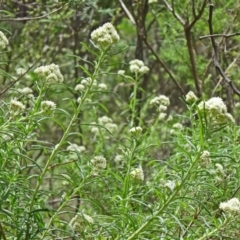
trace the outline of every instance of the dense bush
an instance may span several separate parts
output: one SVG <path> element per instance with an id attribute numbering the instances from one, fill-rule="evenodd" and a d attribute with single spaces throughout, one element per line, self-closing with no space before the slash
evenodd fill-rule
<path id="1" fill-rule="evenodd" d="M 239 2 L 229 1 L 225 4 L 218 3 L 213 7 L 210 1 L 156 1 L 152 0 L 124 1 L 79 0 L 57 1 L 8 1 L 2 4 L 0 38 L 1 62 L 0 113 L 0 239 L 7 239 L 170 239 L 200 240 L 207 239 L 240 239 L 238 227 L 240 210 L 239 191 L 240 187 L 239 146 L 240 131 L 238 126 L 240 107 L 238 100 L 238 34 Z"/>

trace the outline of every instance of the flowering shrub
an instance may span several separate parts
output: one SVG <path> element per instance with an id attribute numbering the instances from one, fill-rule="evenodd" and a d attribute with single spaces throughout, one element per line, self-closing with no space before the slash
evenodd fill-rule
<path id="1" fill-rule="evenodd" d="M 95 21 L 89 37 L 89 44 L 83 43 L 79 48 L 75 41 L 74 54 L 69 54 L 68 49 L 58 49 L 62 42 L 59 37 L 59 46 L 54 48 L 57 54 L 63 53 L 63 59 L 48 55 L 49 47 L 46 43 L 49 37 L 44 38 L 45 51 L 41 60 L 45 65 L 37 62 L 29 67 L 18 65 L 11 73 L 3 72 L 3 76 L 15 75 L 9 79 L 10 86 L 1 101 L 0 130 L 0 168 L 0 239 L 9 239 L 171 239 L 236 239 L 240 237 L 238 229 L 240 208 L 239 195 L 240 172 L 239 159 L 239 130 L 223 99 L 219 97 L 206 98 L 195 95 L 193 91 L 183 94 L 181 101 L 184 105 L 182 109 L 176 108 L 176 100 L 170 91 L 163 92 L 162 87 L 149 92 L 146 81 L 150 76 L 152 56 L 147 56 L 145 61 L 138 59 L 133 60 L 131 50 L 126 50 L 127 35 L 120 39 L 121 28 L 114 24 L 117 20 L 112 23 L 108 22 L 97 28 Z M 56 31 L 67 26 L 72 34 L 67 35 L 67 44 L 73 44 L 69 39 L 76 36 L 79 26 L 69 27 L 69 19 L 64 19 L 65 25 L 56 27 Z M 9 40 L 0 30 L 0 50 L 8 51 Z M 78 3 L 93 9 L 95 2 L 77 1 L 65 6 Z M 152 0 L 147 3 L 151 9 L 159 3 Z M 69 62 L 65 61 L 66 54 L 70 58 Z M 57 17 L 53 22 L 59 22 Z M 156 79 L 150 79 L 156 84 Z"/>

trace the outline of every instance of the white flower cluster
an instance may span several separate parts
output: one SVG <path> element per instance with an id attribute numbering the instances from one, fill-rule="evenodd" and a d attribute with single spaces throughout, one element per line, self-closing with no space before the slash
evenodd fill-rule
<path id="1" fill-rule="evenodd" d="M 2 31 L 0 31 L 0 50 L 3 50 L 5 47 L 6 49 L 6 47 L 9 43 L 8 39 L 6 37 Z"/>
<path id="2" fill-rule="evenodd" d="M 240 214 L 240 200 L 239 202 L 238 198 L 233 198 L 229 200 L 230 201 L 220 203 L 220 204 L 219 208 L 225 212 L 227 213 L 234 214 Z"/>
<path id="3" fill-rule="evenodd" d="M 194 101 L 198 100 L 197 96 L 191 91 L 189 91 L 186 96 L 186 102 L 191 103 L 189 104 L 196 102 Z"/>
<path id="4" fill-rule="evenodd" d="M 19 76 L 23 75 L 26 71 L 24 68 L 17 68 L 16 71 L 17 75 Z"/>
<path id="5" fill-rule="evenodd" d="M 113 120 L 110 118 L 106 116 L 102 116 L 104 117 L 99 117 L 98 120 L 98 124 L 102 126 L 112 133 L 116 131 L 117 131 L 118 127 L 117 124 L 113 123 Z M 92 134 L 93 133 L 97 133 L 96 134 L 99 132 L 99 128 L 97 126 L 93 126 L 91 129 Z M 102 129 L 103 131 L 106 129 Z M 97 123 L 92 123 L 95 124 Z"/>
<path id="6" fill-rule="evenodd" d="M 150 101 L 150 105 L 155 105 L 158 109 L 159 113 L 160 112 L 159 116 L 159 120 L 163 120 L 165 119 L 167 115 L 166 111 L 168 106 L 170 105 L 170 101 L 169 98 L 163 95 L 159 95 L 161 96 L 158 96 L 154 98 Z"/>
<path id="7" fill-rule="evenodd" d="M 106 48 L 110 46 L 114 43 L 118 42 L 119 40 L 120 39 L 118 34 L 114 27 L 111 23 L 105 23 L 104 25 L 98 28 L 91 33 L 91 38 L 95 44 L 99 47 Z"/>
<path id="8" fill-rule="evenodd" d="M 200 112 L 203 113 L 205 112 L 207 117 L 215 123 L 219 124 L 228 123 L 234 123 L 235 121 L 233 117 L 230 113 L 227 113 L 227 108 L 223 101 L 220 97 L 214 97 L 210 99 L 209 100 L 200 102 L 200 103 L 198 106 Z"/>
<path id="9" fill-rule="evenodd" d="M 157 0 L 149 0 L 148 3 L 148 4 L 157 3 Z"/>
<path id="10" fill-rule="evenodd" d="M 143 181 L 144 179 L 144 175 L 143 171 L 141 167 L 137 168 L 136 168 L 131 171 L 130 174 L 131 179 L 137 181 Z"/>
<path id="11" fill-rule="evenodd" d="M 116 163 L 117 167 L 122 168 L 123 168 L 124 164 L 124 156 L 119 154 L 115 156 L 114 161 Z"/>
<path id="12" fill-rule="evenodd" d="M 63 77 L 61 73 L 58 65 L 54 64 L 49 64 L 51 65 L 41 66 L 39 67 L 34 70 L 34 74 L 35 72 L 39 77 L 44 78 L 45 78 L 47 83 L 49 84 L 56 83 L 62 83 L 63 81 Z"/>
<path id="13" fill-rule="evenodd" d="M 14 99 L 13 100 L 12 99 L 10 103 L 10 107 L 11 111 L 15 114 L 13 115 L 16 115 L 25 110 L 25 107 L 21 102 Z"/>
<path id="14" fill-rule="evenodd" d="M 83 214 L 78 214 L 73 218 L 72 219 L 69 224 L 75 231 L 79 231 L 79 232 L 83 231 L 85 227 L 89 224 L 93 224 L 94 222 L 93 218 L 86 214 L 82 213 Z"/>
<path id="15" fill-rule="evenodd" d="M 130 133 L 134 135 L 140 134 L 142 132 L 142 128 L 139 126 L 135 127 L 134 127 L 129 130 Z"/>
<path id="16" fill-rule="evenodd" d="M 18 90 L 21 94 L 28 95 L 33 93 L 33 90 L 32 89 L 28 87 L 23 87 L 25 88 L 18 89 Z"/>
<path id="17" fill-rule="evenodd" d="M 55 110 L 56 108 L 56 104 L 54 102 L 50 101 L 42 101 L 41 104 L 42 111 L 49 112 L 51 112 Z"/>
<path id="18" fill-rule="evenodd" d="M 202 167 L 206 167 L 210 164 L 211 164 L 210 152 L 205 150 L 201 153 L 203 154 L 200 156 L 200 164 Z"/>
<path id="19" fill-rule="evenodd" d="M 184 128 L 182 124 L 180 123 L 177 123 L 173 124 L 171 131 L 170 129 L 170 134 L 173 135 L 175 135 L 177 133 L 176 130 L 179 131 L 183 130 Z"/>
<path id="20" fill-rule="evenodd" d="M 93 167 L 93 171 L 94 173 L 98 173 L 100 170 L 104 170 L 107 166 L 107 162 L 106 158 L 105 158 L 102 156 L 96 156 L 90 161 Z"/>
<path id="21" fill-rule="evenodd" d="M 76 144 L 70 144 L 67 148 L 66 150 L 68 151 L 80 153 L 84 152 L 86 149 L 84 146 L 80 146 Z"/>
<path id="22" fill-rule="evenodd" d="M 130 71 L 133 73 L 138 74 L 136 73 L 143 74 L 144 74 L 148 72 L 149 70 L 149 68 L 148 67 L 144 65 L 143 61 L 136 59 L 134 60 L 133 60 L 129 62 L 130 66 Z"/>

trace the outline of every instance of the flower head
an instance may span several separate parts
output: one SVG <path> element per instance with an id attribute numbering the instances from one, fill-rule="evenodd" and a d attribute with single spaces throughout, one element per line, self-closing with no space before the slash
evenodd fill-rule
<path id="1" fill-rule="evenodd" d="M 21 102 L 14 99 L 12 101 L 11 99 L 10 105 L 10 109 L 16 114 L 23 111 L 25 108 L 25 107 Z"/>
<path id="2" fill-rule="evenodd" d="M 129 130 L 130 133 L 134 135 L 135 134 L 140 134 L 142 132 L 142 128 L 139 126 L 135 127 L 134 127 Z"/>
<path id="3" fill-rule="evenodd" d="M 91 38 L 93 41 L 93 42 L 97 44 L 97 46 L 101 47 L 106 48 L 110 46 L 114 43 L 118 42 L 119 40 L 120 39 L 118 34 L 114 27 L 111 23 L 105 23 L 104 25 L 98 28 L 91 33 Z"/>
<path id="4" fill-rule="evenodd" d="M 193 103 L 198 99 L 195 94 L 191 91 L 189 91 L 186 96 L 186 101 L 189 103 Z"/>
<path id="5" fill-rule="evenodd" d="M 52 65 L 41 66 L 35 69 L 34 72 L 35 73 L 40 77 L 43 78 L 45 78 L 46 82 L 46 83 L 50 84 L 55 83 L 62 83 L 63 81 L 63 77 L 60 71 L 59 66 L 55 64 L 50 64 Z"/>
<path id="6" fill-rule="evenodd" d="M 130 175 L 133 180 L 142 181 L 144 180 L 144 175 L 143 171 L 141 167 L 133 169 L 130 173 Z"/>
<path id="7" fill-rule="evenodd" d="M 5 47 L 6 49 L 6 47 L 9 43 L 8 39 L 6 37 L 2 31 L 0 31 L 0 50 L 3 50 Z"/>
<path id="8" fill-rule="evenodd" d="M 97 171 L 105 169 L 107 167 L 107 163 L 106 158 L 105 158 L 102 156 L 96 156 L 91 160 L 91 164 L 92 164 L 95 171 Z"/>
<path id="9" fill-rule="evenodd" d="M 51 112 L 55 110 L 56 108 L 56 104 L 54 102 L 50 101 L 42 101 L 41 103 L 41 107 L 43 111 L 47 112 Z"/>
<path id="10" fill-rule="evenodd" d="M 138 74 L 136 73 L 144 74 L 148 72 L 149 70 L 150 69 L 146 66 L 144 64 L 142 60 L 135 59 L 135 60 L 130 61 L 129 63 L 130 67 L 130 71 L 133 73 Z"/>
<path id="11" fill-rule="evenodd" d="M 220 203 L 220 204 L 219 208 L 225 212 L 227 213 L 240 214 L 240 200 L 239 202 L 238 198 L 233 198 L 229 200 L 230 201 Z"/>

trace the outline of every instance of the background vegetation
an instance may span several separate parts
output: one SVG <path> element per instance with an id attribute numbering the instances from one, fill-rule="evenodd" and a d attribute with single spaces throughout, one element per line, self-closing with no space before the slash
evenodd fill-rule
<path id="1" fill-rule="evenodd" d="M 0 90 L 0 239 L 178 239 L 240 239 L 238 227 L 240 209 L 230 213 L 219 208 L 220 204 L 234 198 L 239 198 L 240 179 L 239 154 L 239 117 L 240 109 L 238 89 L 239 85 L 239 35 L 238 31 L 240 1 L 215 2 L 212 25 L 218 49 L 218 61 L 224 73 L 223 77 L 216 71 L 212 43 L 209 34 L 209 12 L 211 1 L 149 0 L 124 1 L 82 0 L 29 0 L 17 1 L 1 1 L 0 19 L 1 23 L 0 31 L 4 33 L 10 43 L 1 51 Z M 121 39 L 107 48 L 99 47 L 91 38 L 91 32 L 109 22 L 114 26 Z M 227 110 L 235 119 L 234 124 L 226 120 L 221 121 L 207 111 L 201 111 L 200 102 L 206 100 L 219 96 L 227 106 Z M 64 79 L 62 83 L 46 84 L 44 79 L 34 69 L 54 63 L 58 65 Z M 150 69 L 143 74 L 132 72 L 129 62 L 135 59 L 141 60 Z M 20 112 L 14 112 L 12 100 L 20 101 L 26 107 Z M 57 109 L 44 109 L 43 101 L 53 101 Z M 190 90 L 197 96 L 191 101 L 186 97 Z M 235 89 L 227 83 L 226 78 L 234 83 Z M 221 102 L 217 101 L 216 110 L 222 107 Z"/>

